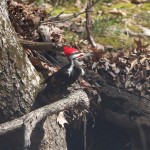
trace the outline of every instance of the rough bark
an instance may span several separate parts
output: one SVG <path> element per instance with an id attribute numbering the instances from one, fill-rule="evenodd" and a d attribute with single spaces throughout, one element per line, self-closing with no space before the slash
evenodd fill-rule
<path id="1" fill-rule="evenodd" d="M 34 102 L 34 98 L 38 91 L 39 83 L 40 79 L 34 68 L 29 61 L 27 57 L 16 38 L 16 34 L 13 29 L 10 22 L 7 11 L 6 0 L 2 0 L 0 4 L 0 124 L 18 117 L 22 116 L 30 111 L 32 106 Z M 23 149 L 23 131 L 21 128 L 15 130 L 12 132 L 5 135 L 0 136 L 0 150 L 19 150 Z M 54 140 L 52 141 L 48 140 L 48 144 L 44 142 L 38 141 L 38 135 L 40 140 L 43 135 L 44 131 L 41 127 L 44 121 L 36 127 L 35 134 L 36 139 L 31 142 L 33 144 L 31 148 L 32 150 L 45 149 L 39 146 L 40 142 L 45 146 L 47 146 L 47 150 L 50 149 L 58 149 L 62 146 L 66 148 L 65 142 L 57 142 L 58 145 L 54 144 Z M 55 123 L 56 116 L 52 116 L 52 120 L 50 120 L 51 126 L 46 122 L 47 126 L 45 125 L 45 136 L 49 136 L 48 130 L 51 130 L 51 138 L 55 139 L 55 136 L 58 135 L 57 139 L 65 140 L 65 133 L 63 128 L 63 130 Z M 60 134 L 59 134 L 55 132 L 60 131 Z M 18 124 L 20 127 L 20 120 Z M 53 145 L 54 147 L 49 146 Z"/>
<path id="2" fill-rule="evenodd" d="M 31 128 L 34 128 L 38 122 L 39 123 L 42 119 L 43 121 L 47 116 L 59 113 L 61 111 L 66 110 L 64 109 L 69 109 L 71 107 L 75 107 L 79 105 L 80 105 L 80 107 L 87 109 L 89 108 L 89 101 L 87 96 L 86 93 L 81 90 L 78 90 L 68 96 L 67 98 L 64 98 L 59 101 L 45 106 L 35 110 L 21 117 L 8 122 L 6 122 L 2 124 L 0 124 L 0 135 L 1 135 L 5 134 L 14 130 L 22 127 L 24 123 L 26 125 L 29 121 L 29 124 L 32 124 Z"/>
<path id="3" fill-rule="evenodd" d="M 45 132 L 48 134 L 44 134 L 44 136 L 41 142 L 40 149 L 41 150 L 61 150 L 59 149 L 63 150 L 67 150 L 66 137 L 66 132 L 65 128 L 61 128 L 56 121 L 56 119 L 57 115 L 51 115 L 53 116 L 49 116 L 46 120 L 44 124 Z M 53 130 L 54 129 L 56 130 Z"/>
<path id="4" fill-rule="evenodd" d="M 12 27 L 7 12 L 6 1 L 4 0 L 1 1 L 0 10 L 0 69 L 1 67 L 0 74 L 0 83 L 1 81 L 0 88 L 0 123 L 4 122 L 23 115 L 24 114 L 30 111 L 31 107 L 32 106 L 40 79 L 34 68 L 29 61 L 25 53 L 16 39 L 16 35 L 13 28 Z"/>
<path id="5" fill-rule="evenodd" d="M 34 99 L 38 89 L 40 79 L 34 68 L 29 61 L 22 48 L 16 38 L 16 34 L 10 22 L 7 11 L 6 1 L 2 0 L 0 6 L 0 123 L 2 123 L 13 119 L 21 116 L 25 114 L 30 111 L 32 106 L 34 102 Z M 17 130 L 12 133 L 12 134 L 4 136 L 0 136 L 0 149 L 21 149 L 23 135 L 21 130 Z"/>

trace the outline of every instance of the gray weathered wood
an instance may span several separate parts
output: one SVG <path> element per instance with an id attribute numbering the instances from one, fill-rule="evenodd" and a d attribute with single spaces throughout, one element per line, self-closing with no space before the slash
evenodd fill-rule
<path id="1" fill-rule="evenodd" d="M 60 51 L 62 51 L 62 45 L 60 44 L 61 45 L 56 45 L 51 43 L 45 42 L 36 42 L 20 39 L 19 40 L 20 44 L 24 47 L 22 48 L 29 49 L 39 51 L 53 51 L 54 49 Z"/>
<path id="2" fill-rule="evenodd" d="M 46 118 L 47 116 L 55 114 L 65 109 L 67 109 L 71 107 L 74 107 L 79 105 L 83 107 L 84 108 L 88 108 L 89 106 L 89 101 L 87 96 L 86 93 L 80 90 L 79 90 L 69 95 L 69 97 L 63 99 L 57 102 L 50 104 L 38 109 L 33 111 L 29 113 L 24 116 L 14 120 L 4 123 L 0 125 L 0 135 L 2 135 L 12 131 L 21 127 L 26 123 L 33 129 L 37 123 L 41 121 L 41 120 Z"/>

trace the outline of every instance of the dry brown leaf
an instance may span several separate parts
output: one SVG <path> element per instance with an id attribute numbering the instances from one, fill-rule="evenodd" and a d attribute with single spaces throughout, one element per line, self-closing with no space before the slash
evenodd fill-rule
<path id="1" fill-rule="evenodd" d="M 61 111 L 57 117 L 57 123 L 60 125 L 62 125 L 60 126 L 64 128 L 64 126 L 65 123 L 68 124 L 67 120 L 65 118 L 64 111 L 62 111 L 62 113 Z"/>
<path id="2" fill-rule="evenodd" d="M 142 57 L 144 58 L 140 59 L 140 63 L 143 64 L 145 60 L 149 59 L 146 57 Z"/>
<path id="3" fill-rule="evenodd" d="M 148 49 L 149 44 L 144 45 L 139 37 L 139 40 L 134 39 L 135 44 L 136 42 L 137 48 L 136 46 L 136 51 L 140 53 L 147 52 L 147 47 Z"/>
<path id="4" fill-rule="evenodd" d="M 81 87 L 89 89 L 87 88 L 91 88 L 91 85 L 86 81 L 82 79 L 81 79 L 79 83 Z"/>
<path id="5" fill-rule="evenodd" d="M 22 4 L 12 1 L 8 1 L 8 6 L 9 16 L 13 26 L 15 28 L 16 32 L 17 32 L 21 35 L 24 36 L 28 35 L 31 36 L 31 31 L 32 31 L 39 25 L 40 21 L 42 21 L 45 16 L 46 18 L 46 11 L 44 11 L 44 9 L 32 7 L 29 5 Z"/>
<path id="6" fill-rule="evenodd" d="M 112 10 L 108 11 L 108 13 L 116 15 L 127 16 L 126 12 L 121 10 L 119 10 L 115 8 Z"/>
<path id="7" fill-rule="evenodd" d="M 136 64 L 138 63 L 138 59 L 136 59 L 131 62 L 131 66 L 129 71 L 131 71 Z"/>

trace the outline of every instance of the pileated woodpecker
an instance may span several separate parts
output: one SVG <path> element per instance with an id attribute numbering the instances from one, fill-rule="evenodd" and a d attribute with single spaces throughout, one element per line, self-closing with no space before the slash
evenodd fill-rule
<path id="1" fill-rule="evenodd" d="M 43 83 L 46 83 L 47 85 L 46 87 L 48 91 L 52 91 L 61 90 L 60 92 L 63 92 L 67 90 L 67 86 L 68 87 L 72 84 L 79 78 L 82 73 L 83 69 L 81 67 L 78 62 L 78 58 L 79 59 L 85 56 L 85 54 L 81 52 L 74 48 L 66 46 L 64 46 L 64 53 L 67 57 L 69 61 L 69 64 L 68 64 L 60 69 L 60 70 L 56 72 L 47 78 Z"/>

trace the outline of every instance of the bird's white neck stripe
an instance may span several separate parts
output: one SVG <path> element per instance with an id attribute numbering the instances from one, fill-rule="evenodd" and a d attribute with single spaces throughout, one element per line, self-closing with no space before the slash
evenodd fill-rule
<path id="1" fill-rule="evenodd" d="M 73 70 L 73 66 L 72 64 L 68 70 L 68 71 L 69 77 L 70 75 Z"/>
<path id="2" fill-rule="evenodd" d="M 82 69 L 84 68 L 81 68 L 81 75 L 84 75 L 85 73 L 86 72 Z"/>

